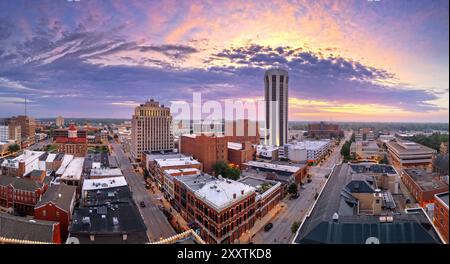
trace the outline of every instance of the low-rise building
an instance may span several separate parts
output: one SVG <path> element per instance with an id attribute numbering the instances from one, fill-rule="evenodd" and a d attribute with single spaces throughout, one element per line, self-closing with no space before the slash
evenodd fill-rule
<path id="1" fill-rule="evenodd" d="M 256 148 L 256 156 L 259 158 L 269 160 L 278 160 L 279 156 L 279 148 L 275 146 L 261 145 L 257 145 Z"/>
<path id="2" fill-rule="evenodd" d="M 240 237 L 243 233 L 252 228 L 256 220 L 255 211 L 255 201 L 256 195 L 255 188 L 237 181 L 226 179 L 216 178 L 206 174 L 194 176 L 175 177 L 174 184 L 175 202 L 181 211 L 182 216 L 189 221 L 195 222 L 200 228 L 202 238 L 208 243 L 232 243 Z"/>
<path id="3" fill-rule="evenodd" d="M 31 219 L 23 217 L 15 216 L 5 213 L 0 212 L 0 245 L 2 240 L 14 241 L 12 243 L 22 243 L 31 244 L 50 243 L 61 244 L 62 242 L 60 231 L 60 224 L 57 222 Z"/>
<path id="4" fill-rule="evenodd" d="M 189 156 L 185 156 L 178 158 L 172 158 L 156 159 L 154 162 L 155 167 L 151 170 L 154 172 L 153 176 L 162 189 L 164 185 L 164 175 L 166 170 L 189 169 L 197 169 L 201 171 L 203 170 L 202 163 Z"/>
<path id="5" fill-rule="evenodd" d="M 251 142 L 236 143 L 234 142 L 228 142 L 228 146 L 227 144 L 228 150 L 228 162 L 240 168 L 242 167 L 242 164 L 248 161 L 253 160 L 256 154 L 256 149 L 252 146 Z"/>
<path id="6" fill-rule="evenodd" d="M 64 241 L 68 235 L 69 222 L 70 223 L 76 200 L 76 187 L 63 184 L 50 186 L 41 198 L 36 204 L 34 208 L 34 214 L 36 219 L 58 222 L 60 225 L 61 236 Z"/>
<path id="7" fill-rule="evenodd" d="M 449 188 L 448 185 L 441 181 L 438 176 L 424 170 L 414 169 L 404 169 L 401 174 L 401 178 L 403 182 L 410 192 L 414 197 L 419 205 L 423 207 L 430 203 L 434 203 L 434 195 L 440 193 L 448 191 Z"/>
<path id="8" fill-rule="evenodd" d="M 441 235 L 446 244 L 450 243 L 449 242 L 449 192 L 445 192 L 447 193 L 435 194 L 434 211 L 433 219 L 434 225 L 435 225 L 437 230 Z"/>
<path id="9" fill-rule="evenodd" d="M 249 176 L 247 176 L 240 179 L 239 181 L 247 185 L 254 187 L 256 192 L 256 200 L 255 198 L 256 206 L 256 218 L 262 218 L 271 210 L 282 200 L 283 196 L 283 190 L 282 185 L 280 182 Z"/>
<path id="10" fill-rule="evenodd" d="M 90 179 L 84 181 L 82 191 L 82 199 L 80 203 L 80 207 L 75 208 L 71 224 L 69 230 L 70 235 L 69 239 L 73 241 L 75 240 L 82 244 L 142 244 L 148 242 L 147 229 L 136 205 L 133 200 L 131 191 L 126 182 L 124 177 L 112 177 L 114 178 Z"/>
<path id="11" fill-rule="evenodd" d="M 253 176 L 258 178 L 262 178 L 272 180 L 279 181 L 285 185 L 292 183 L 299 184 L 306 181 L 307 179 L 309 169 L 308 165 L 304 164 L 292 164 L 281 162 L 268 162 L 250 161 L 243 164 L 242 176 Z"/>
<path id="12" fill-rule="evenodd" d="M 433 160 L 436 154 L 436 151 L 430 148 L 414 142 L 402 140 L 397 140 L 395 141 L 391 141 L 386 143 L 389 161 L 397 170 L 408 169 L 424 169 L 431 172 L 433 167 Z"/>
<path id="13" fill-rule="evenodd" d="M 202 171 L 196 168 L 183 168 L 181 169 L 169 169 L 164 171 L 164 183 L 163 187 L 165 192 L 166 192 L 168 200 L 172 203 L 174 198 L 174 184 L 173 182 L 175 177 L 186 176 L 200 175 Z"/>
<path id="14" fill-rule="evenodd" d="M 84 158 L 80 157 L 74 157 L 70 162 L 65 169 L 61 176 L 61 182 L 62 182 L 70 186 L 76 186 L 77 188 L 77 192 L 79 193 L 81 189 L 82 179 L 82 175 L 84 160 Z"/>
<path id="15" fill-rule="evenodd" d="M 297 162 L 309 162 L 316 163 L 323 159 L 330 150 L 331 144 L 331 140 L 319 140 L 315 141 L 309 140 L 304 141 L 289 143 L 284 145 L 284 157 L 292 161 Z"/>
<path id="16" fill-rule="evenodd" d="M 48 188 L 48 182 L 39 182 L 28 179 L 6 176 L 2 175 L 0 178 L 0 207 L 7 211 L 14 211 L 20 214 L 34 215 L 34 208 L 37 203 Z"/>
<path id="17" fill-rule="evenodd" d="M 383 192 L 379 192 L 376 181 L 364 174 L 355 172 L 350 165 L 345 163 L 336 166 L 328 179 L 324 188 L 320 193 L 312 209 L 301 224 L 295 236 L 293 243 L 300 244 L 427 244 L 438 244 L 442 243 L 438 234 L 431 224 L 423 208 L 409 208 L 409 209 L 386 207 L 390 201 L 386 197 Z"/>
<path id="18" fill-rule="evenodd" d="M 378 145 L 375 141 L 357 141 L 352 143 L 350 152 L 355 155 L 357 160 L 366 160 L 377 161 L 381 159 L 382 153 Z"/>
<path id="19" fill-rule="evenodd" d="M 7 175 L 19 177 L 23 177 L 24 175 L 29 173 L 34 170 L 38 170 L 41 169 L 39 161 L 40 156 L 44 155 L 46 153 L 42 151 L 35 151 L 25 150 L 22 154 L 16 157 L 9 158 L 5 158 L 0 165 L 1 173 L 3 175 Z"/>

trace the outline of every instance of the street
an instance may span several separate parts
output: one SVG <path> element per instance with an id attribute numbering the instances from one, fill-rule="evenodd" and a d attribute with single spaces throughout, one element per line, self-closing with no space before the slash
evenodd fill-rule
<path id="1" fill-rule="evenodd" d="M 147 227 L 147 234 L 150 241 L 155 241 L 175 235 L 176 233 L 164 215 L 158 207 L 159 202 L 156 198 L 152 198 L 149 194 L 143 183 L 144 181 L 143 177 L 135 172 L 133 167 L 130 162 L 128 156 L 124 152 L 120 144 L 112 142 L 113 151 L 116 156 L 121 169 L 133 193 L 134 199 L 139 208 L 141 214 Z M 140 207 L 139 203 L 143 200 L 146 206 L 145 208 Z"/>
<path id="2" fill-rule="evenodd" d="M 303 188 L 299 188 L 299 197 L 293 200 L 289 200 L 289 196 L 285 197 L 282 202 L 284 205 L 280 212 L 269 222 L 273 223 L 273 227 L 270 231 L 266 232 L 262 229 L 254 235 L 251 241 L 256 244 L 262 244 L 275 243 L 286 244 L 291 242 L 295 234 L 291 232 L 291 227 L 294 222 L 302 220 L 315 201 L 314 198 L 315 194 L 319 192 L 325 183 L 326 179 L 325 176 L 331 172 L 333 166 L 341 162 L 341 157 L 340 150 L 342 146 L 350 137 L 351 133 L 347 133 L 344 139 L 342 139 L 339 146 L 336 146 L 327 159 L 323 161 L 321 165 L 314 166 L 310 168 L 311 182 L 304 184 Z"/>

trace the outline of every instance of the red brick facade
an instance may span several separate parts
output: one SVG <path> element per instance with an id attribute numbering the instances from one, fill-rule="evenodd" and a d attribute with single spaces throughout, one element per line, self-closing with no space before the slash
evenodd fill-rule
<path id="1" fill-rule="evenodd" d="M 15 189 L 13 185 L 10 184 L 5 186 L 0 185 L 0 206 L 7 208 L 13 208 L 25 214 L 30 215 L 34 215 L 34 207 L 43 193 L 46 191 L 47 187 L 45 184 L 42 188 L 38 188 L 34 191 L 30 191 Z M 26 178 L 22 180 L 27 181 Z"/>
<path id="2" fill-rule="evenodd" d="M 174 185 L 175 202 L 181 210 L 182 216 L 189 221 L 194 221 L 200 226 L 202 238 L 208 243 L 218 243 L 223 244 L 232 243 L 248 230 L 253 227 L 256 219 L 256 213 L 255 192 L 237 201 L 228 207 L 218 212 L 203 201 L 195 196 L 190 190 L 186 188 L 179 181 L 175 180 Z"/>
<path id="3" fill-rule="evenodd" d="M 433 222 L 436 227 L 443 238 L 448 245 L 449 242 L 449 208 L 447 204 L 443 203 L 441 199 L 437 198 L 436 197 L 435 202 Z M 448 192 L 447 195 L 448 197 Z"/>

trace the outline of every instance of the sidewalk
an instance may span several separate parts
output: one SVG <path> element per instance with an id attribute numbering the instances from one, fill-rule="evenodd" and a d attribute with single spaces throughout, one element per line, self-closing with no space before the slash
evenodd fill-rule
<path id="1" fill-rule="evenodd" d="M 282 201 L 279 203 L 262 218 L 258 219 L 255 223 L 255 224 L 251 229 L 244 233 L 243 233 L 239 239 L 239 244 L 247 244 L 251 241 L 253 236 L 263 228 L 268 223 L 278 215 L 281 211 L 286 209 L 287 205 L 283 202 Z"/>

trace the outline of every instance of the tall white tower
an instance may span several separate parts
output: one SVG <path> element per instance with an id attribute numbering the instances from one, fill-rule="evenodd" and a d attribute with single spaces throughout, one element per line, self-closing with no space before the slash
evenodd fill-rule
<path id="1" fill-rule="evenodd" d="M 288 71 L 281 69 L 270 69 L 265 72 L 264 80 L 265 86 L 266 120 L 265 124 L 266 130 L 269 134 L 269 140 L 265 139 L 265 145 L 282 146 L 287 142 L 288 135 L 288 131 L 287 127 L 288 123 Z"/>

